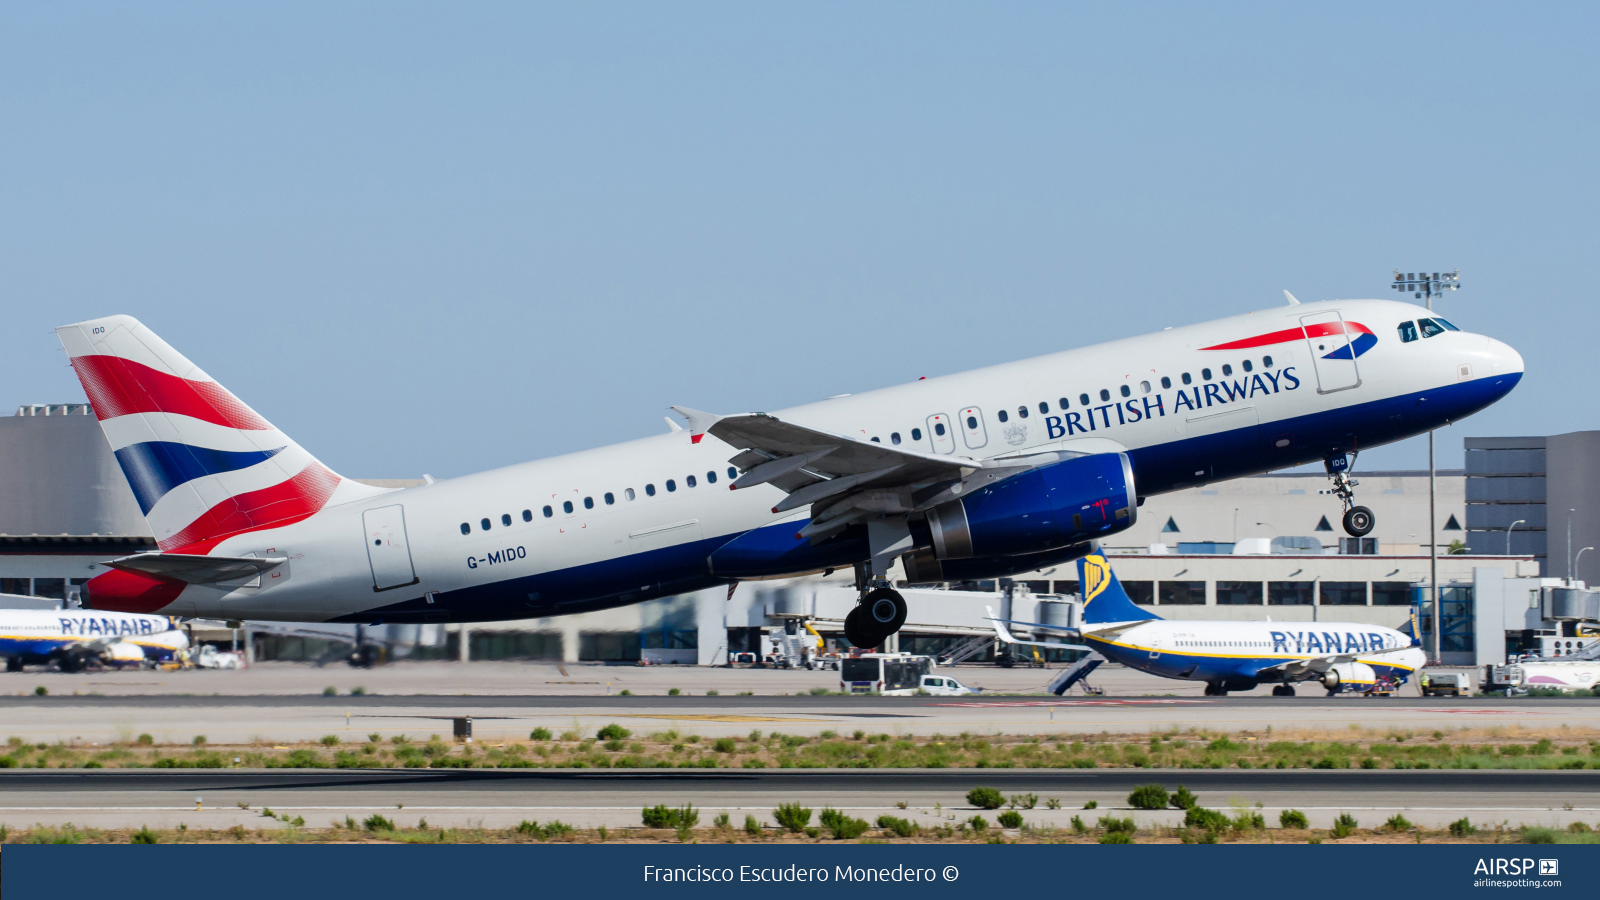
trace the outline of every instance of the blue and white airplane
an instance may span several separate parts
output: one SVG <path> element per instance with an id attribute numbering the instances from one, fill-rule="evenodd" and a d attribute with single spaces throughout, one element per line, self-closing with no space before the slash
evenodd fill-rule
<path id="1" fill-rule="evenodd" d="M 233 619 L 359 622 L 465 622 L 541 617 L 612 607 L 734 582 L 854 567 L 862 601 L 844 624 L 852 644 L 874 647 L 906 621 L 906 602 L 887 580 L 896 560 L 913 584 L 997 577 L 1077 560 L 1096 540 L 1131 527 L 1145 496 L 1323 460 L 1354 535 L 1373 528 L 1371 511 L 1353 503 L 1347 462 L 1359 450 L 1416 435 L 1481 410 L 1514 389 L 1524 362 L 1511 347 L 1402 302 L 1359 300 L 1299 303 L 1291 305 L 766 413 L 715 415 L 675 406 L 689 427 L 640 440 L 400 490 L 373 488 L 338 476 L 133 317 L 115 316 L 59 327 L 57 333 L 161 549 L 115 560 L 87 585 L 87 604 L 96 609 Z"/>
<path id="2" fill-rule="evenodd" d="M 0 610 L 0 656 L 5 658 L 7 672 L 22 671 L 24 666 L 54 664 L 62 671 L 73 672 L 95 664 L 122 667 L 172 661 L 189 648 L 188 634 L 173 619 L 163 616 L 77 609 L 57 610 Z"/>
<path id="3" fill-rule="evenodd" d="M 1381 678 L 1401 686 L 1425 664 L 1426 656 L 1416 635 L 1415 611 L 1407 632 L 1364 623 L 1185 620 L 1166 620 L 1132 602 L 1104 557 L 1095 553 L 1078 560 L 1084 619 L 1080 629 L 998 619 L 989 613 L 1002 642 L 1036 647 L 1097 650 L 1108 659 L 1137 670 L 1164 677 L 1205 682 L 1207 696 L 1224 696 L 1230 691 L 1246 691 L 1271 682 L 1274 696 L 1293 696 L 1295 682 L 1318 681 L 1330 693 L 1371 691 Z M 1037 631 L 1057 631 L 1085 641 L 1085 645 L 1017 640 L 1005 625 L 1023 625 Z"/>

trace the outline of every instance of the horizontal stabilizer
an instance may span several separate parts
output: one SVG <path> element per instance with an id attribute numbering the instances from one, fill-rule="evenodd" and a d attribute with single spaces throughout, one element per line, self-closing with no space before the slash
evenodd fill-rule
<path id="1" fill-rule="evenodd" d="M 993 622 L 996 635 L 1001 642 L 1011 645 L 1028 646 L 1057 649 L 1078 650 L 1087 650 L 1092 649 L 1084 645 L 1055 642 L 1048 642 L 1021 640 L 1012 635 L 1003 623 L 1007 621 L 996 617 L 992 607 L 985 606 L 989 620 Z"/>
<path id="2" fill-rule="evenodd" d="M 208 584 L 254 578 L 277 567 L 287 561 L 287 557 L 224 557 L 189 554 L 154 552 L 119 558 L 104 563 L 109 567 L 172 582 L 194 584 Z"/>

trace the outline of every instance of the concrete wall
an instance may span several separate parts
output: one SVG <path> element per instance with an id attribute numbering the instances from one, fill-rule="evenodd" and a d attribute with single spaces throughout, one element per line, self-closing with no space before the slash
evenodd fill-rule
<path id="1" fill-rule="evenodd" d="M 1548 527 L 1549 561 L 1544 574 L 1560 577 L 1573 577 L 1588 583 L 1600 583 L 1600 431 L 1584 431 L 1546 437 L 1547 458 L 1546 502 L 1550 521 Z M 1569 565 L 1568 520 L 1571 524 L 1570 553 L 1575 557 L 1583 547 L 1596 547 L 1582 555 L 1577 573 Z"/>
<path id="2" fill-rule="evenodd" d="M 132 492 L 93 415 L 0 416 L 0 534 L 21 535 L 150 535 Z"/>

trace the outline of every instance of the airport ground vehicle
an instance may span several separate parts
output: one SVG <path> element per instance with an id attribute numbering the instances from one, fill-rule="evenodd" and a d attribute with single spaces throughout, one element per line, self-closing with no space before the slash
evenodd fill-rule
<path id="1" fill-rule="evenodd" d="M 968 687 L 955 678 L 947 675 L 923 675 L 920 688 L 923 693 L 939 696 L 958 696 L 978 693 L 979 689 Z"/>
<path id="2" fill-rule="evenodd" d="M 852 694 L 873 693 L 894 696 L 912 696 L 922 689 L 923 678 L 934 668 L 932 657 L 898 653 L 890 654 L 871 653 L 840 660 L 841 691 Z"/>
<path id="3" fill-rule="evenodd" d="M 1473 687 L 1471 675 L 1465 672 L 1437 670 L 1428 669 L 1421 672 L 1422 696 L 1468 696 L 1472 693 Z"/>

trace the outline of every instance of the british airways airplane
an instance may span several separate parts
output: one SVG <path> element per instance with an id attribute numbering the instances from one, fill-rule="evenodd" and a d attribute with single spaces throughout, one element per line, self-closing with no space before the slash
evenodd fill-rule
<path id="1" fill-rule="evenodd" d="M 1005 643 L 1057 649 L 1091 649 L 1130 668 L 1168 678 L 1206 682 L 1206 696 L 1225 696 L 1228 692 L 1252 690 L 1264 683 L 1274 684 L 1273 696 L 1295 696 L 1295 682 L 1319 681 L 1329 694 L 1370 691 L 1381 677 L 1401 686 L 1425 664 L 1426 656 L 1418 639 L 1414 610 L 1407 631 L 1364 623 L 1185 620 L 1166 620 L 1132 602 L 1105 557 L 1093 552 L 1077 561 L 1084 620 L 1080 629 L 999 619 L 989 610 L 998 637 Z M 1021 624 L 1037 631 L 1056 631 L 1086 641 L 1086 645 L 1015 639 L 1005 626 Z"/>
<path id="2" fill-rule="evenodd" d="M 1082 558 L 1094 541 L 1132 526 L 1145 496 L 1323 460 L 1355 535 L 1374 527 L 1370 510 L 1354 505 L 1347 464 L 1359 450 L 1419 434 L 1482 409 L 1512 391 L 1524 371 L 1521 356 L 1499 340 L 1466 332 L 1412 304 L 1373 300 L 1297 303 L 1291 305 L 767 413 L 717 415 L 674 406 L 689 427 L 635 441 L 399 490 L 372 488 L 336 475 L 133 317 L 115 316 L 59 327 L 58 334 L 160 548 L 114 561 L 87 585 L 86 604 L 96 609 L 235 619 L 358 622 L 468 622 L 540 617 L 607 608 L 719 585 L 853 567 L 862 603 L 846 618 L 845 635 L 856 646 L 875 647 L 906 621 L 906 602 L 886 578 L 897 559 L 913 584 L 1005 576 Z"/>

